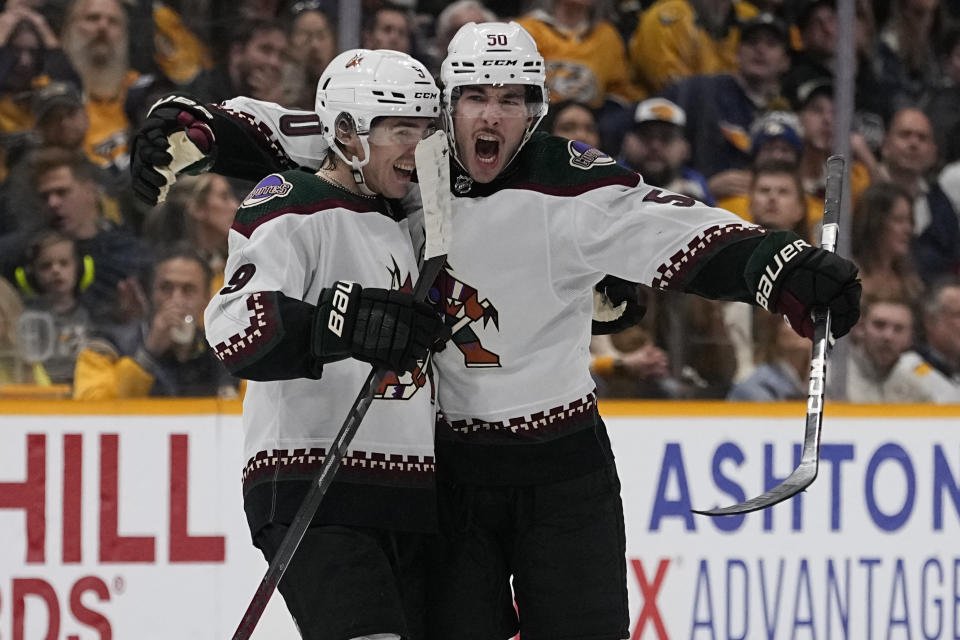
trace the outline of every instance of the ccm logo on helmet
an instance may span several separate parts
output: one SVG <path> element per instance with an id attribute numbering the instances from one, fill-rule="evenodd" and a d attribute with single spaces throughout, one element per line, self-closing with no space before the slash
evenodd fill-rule
<path id="1" fill-rule="evenodd" d="M 438 97 L 438 93 L 424 92 L 417 92 L 414 94 L 414 98 L 435 99 Z"/>
<path id="2" fill-rule="evenodd" d="M 518 62 L 517 60 L 508 60 L 498 59 L 496 60 L 484 60 L 481 66 L 516 66 Z"/>
<path id="3" fill-rule="evenodd" d="M 781 273 L 784 265 L 802 252 L 804 248 L 812 246 L 801 238 L 779 249 L 778 253 L 774 255 L 773 260 L 766 268 L 758 284 L 756 295 L 756 302 L 769 312 L 769 298 L 773 290 L 774 284 Z"/>

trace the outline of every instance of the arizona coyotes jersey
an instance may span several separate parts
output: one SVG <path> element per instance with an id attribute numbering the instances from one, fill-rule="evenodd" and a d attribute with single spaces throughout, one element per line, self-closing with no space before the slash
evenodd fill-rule
<path id="1" fill-rule="evenodd" d="M 436 434 L 437 473 L 465 483 L 516 484 L 557 481 L 583 474 L 610 461 L 609 441 L 597 413 L 594 385 L 589 373 L 593 287 L 606 273 L 661 289 L 691 292 L 719 299 L 752 301 L 743 273 L 747 257 L 764 230 L 731 213 L 643 183 L 640 176 L 616 164 L 609 156 L 584 144 L 536 133 L 502 174 L 490 184 L 477 184 L 454 163 L 452 174 L 452 238 L 445 269 L 435 283 L 430 299 L 442 308 L 453 339 L 434 358 L 438 379 L 439 417 Z"/>
<path id="2" fill-rule="evenodd" d="M 291 518 L 300 500 L 281 500 L 273 507 L 274 490 L 281 496 L 304 491 L 306 481 L 317 471 L 372 367 L 353 358 L 323 365 L 322 372 L 314 370 L 309 355 L 313 312 L 321 291 L 339 280 L 357 282 L 363 286 L 411 291 L 418 274 L 417 261 L 406 220 L 396 220 L 385 199 L 357 195 L 304 171 L 294 170 L 264 177 L 241 204 L 230 233 L 225 287 L 210 301 L 205 314 L 206 336 L 216 354 L 231 370 L 249 379 L 243 409 L 245 458 L 244 485 L 248 515 L 254 528 L 265 518 Z M 428 529 L 433 525 L 433 497 L 423 492 L 432 488 L 434 466 L 433 437 L 435 409 L 424 362 L 409 374 L 389 374 L 379 389 L 345 458 L 320 516 L 336 523 Z"/>

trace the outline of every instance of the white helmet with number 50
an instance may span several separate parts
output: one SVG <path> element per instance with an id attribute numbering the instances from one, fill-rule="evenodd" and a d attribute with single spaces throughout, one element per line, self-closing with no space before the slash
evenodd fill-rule
<path id="1" fill-rule="evenodd" d="M 534 39 L 520 24 L 512 22 L 468 23 L 461 27 L 450 42 L 447 55 L 442 64 L 440 76 L 443 87 L 443 107 L 445 124 L 452 137 L 453 130 L 453 116 L 461 87 L 473 85 L 525 85 L 528 116 L 533 119 L 528 126 L 520 147 L 526 142 L 547 112 L 548 106 L 548 97 L 544 59 L 539 53 Z"/>
<path id="2" fill-rule="evenodd" d="M 355 179 L 364 192 L 371 193 L 364 183 L 361 169 L 369 162 L 370 153 L 368 137 L 374 120 L 379 117 L 401 117 L 436 118 L 440 116 L 440 91 L 427 69 L 417 60 L 406 54 L 389 50 L 352 49 L 341 53 L 330 62 L 319 79 L 316 97 L 316 111 L 320 118 L 324 139 L 339 157 L 350 166 Z M 336 141 L 339 128 L 353 129 L 358 136 L 363 152 L 363 159 L 353 156 L 348 159 Z"/>

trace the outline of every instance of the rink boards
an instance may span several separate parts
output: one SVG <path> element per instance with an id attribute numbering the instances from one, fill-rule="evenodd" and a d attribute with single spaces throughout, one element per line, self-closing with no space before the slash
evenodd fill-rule
<path id="1" fill-rule="evenodd" d="M 633 639 L 960 638 L 960 407 L 828 406 L 826 410 L 820 476 L 807 493 L 766 512 L 720 519 L 691 515 L 690 510 L 729 504 L 761 492 L 787 475 L 798 458 L 803 428 L 803 405 L 750 405 L 715 403 L 606 403 L 601 405 L 618 460 L 627 528 L 627 574 Z M 0 401 L 0 639 L 229 639 L 266 565 L 249 541 L 240 497 L 241 431 L 239 403 L 204 400 L 87 404 Z M 254 638 L 296 638 L 279 598 L 270 607 Z"/>

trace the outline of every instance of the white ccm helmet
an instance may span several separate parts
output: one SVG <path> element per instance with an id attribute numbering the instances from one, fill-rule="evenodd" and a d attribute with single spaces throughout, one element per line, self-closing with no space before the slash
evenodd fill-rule
<path id="1" fill-rule="evenodd" d="M 440 91 L 425 66 L 407 54 L 389 50 L 352 49 L 341 53 L 330 62 L 318 81 L 315 107 L 322 126 L 324 139 L 339 157 L 350 166 L 355 180 L 362 192 L 374 195 L 365 184 L 361 168 L 371 160 L 368 137 L 374 119 L 380 117 L 413 117 L 436 118 L 440 116 Z M 348 159 L 336 141 L 338 124 L 349 124 L 357 133 L 364 156 L 362 160 L 354 156 Z"/>
<path id="2" fill-rule="evenodd" d="M 453 117 L 454 107 L 461 88 L 470 85 L 490 85 L 499 86 L 511 84 L 527 85 L 526 98 L 529 115 L 532 119 L 516 152 L 524 145 L 547 112 L 548 100 L 544 59 L 539 53 L 534 39 L 521 25 L 513 21 L 507 22 L 468 23 L 459 29 L 448 46 L 448 54 L 442 64 L 440 76 L 443 87 L 443 118 L 450 137 L 454 138 Z M 453 155 L 459 160 L 458 153 L 454 142 Z"/>

